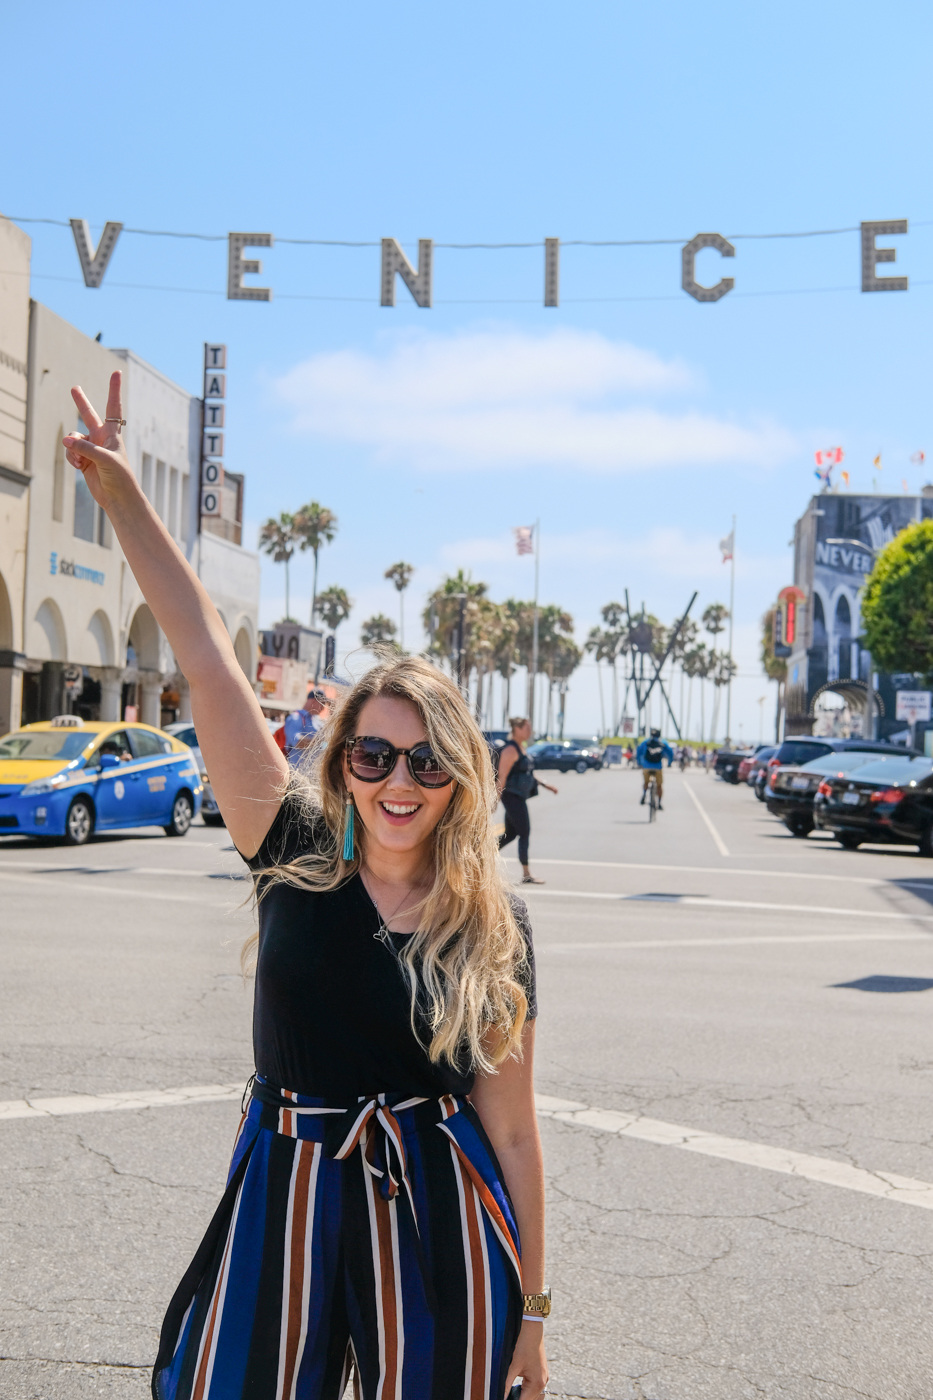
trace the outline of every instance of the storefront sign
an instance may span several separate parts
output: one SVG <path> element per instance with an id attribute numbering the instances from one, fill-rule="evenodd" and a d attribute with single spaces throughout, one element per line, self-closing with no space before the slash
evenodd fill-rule
<path id="1" fill-rule="evenodd" d="M 201 504 L 200 517 L 219 517 L 222 512 L 224 433 L 224 403 L 210 400 L 225 400 L 226 375 L 220 372 L 226 368 L 226 346 L 219 344 L 204 344 L 204 398 L 202 402 Z"/>
<path id="2" fill-rule="evenodd" d="M 102 586 L 105 581 L 105 572 L 91 569 L 68 560 L 59 558 L 56 551 L 52 551 L 50 555 L 50 574 L 55 575 L 63 575 L 94 583 Z"/>

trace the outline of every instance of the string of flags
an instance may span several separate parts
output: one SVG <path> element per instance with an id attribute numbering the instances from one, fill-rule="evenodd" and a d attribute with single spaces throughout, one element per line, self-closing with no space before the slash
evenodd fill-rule
<path id="1" fill-rule="evenodd" d="M 844 460 L 845 454 L 841 447 L 833 447 L 828 449 L 818 450 L 814 454 L 816 465 L 814 474 L 825 488 L 831 486 L 832 470 Z M 925 451 L 917 450 L 909 458 L 911 464 L 918 467 L 923 465 L 926 459 Z M 883 467 L 882 454 L 878 453 L 872 460 L 872 466 L 875 471 L 881 471 Z M 840 470 L 840 478 L 848 490 L 850 482 L 850 474 L 848 470 Z M 905 493 L 909 493 L 909 486 L 906 478 L 901 478 L 901 484 Z"/>
<path id="2" fill-rule="evenodd" d="M 534 544 L 533 540 L 534 530 L 534 526 L 521 526 L 513 528 L 513 533 L 515 537 L 517 554 L 520 555 L 534 555 Z"/>

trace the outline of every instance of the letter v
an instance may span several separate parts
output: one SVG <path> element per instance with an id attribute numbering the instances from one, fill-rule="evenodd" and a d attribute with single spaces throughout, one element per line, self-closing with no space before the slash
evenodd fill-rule
<path id="1" fill-rule="evenodd" d="M 72 219 L 70 221 L 84 279 L 85 286 L 99 289 L 117 241 L 123 227 L 122 222 L 107 222 L 105 226 L 96 251 L 92 252 L 90 231 L 86 220 Z"/>

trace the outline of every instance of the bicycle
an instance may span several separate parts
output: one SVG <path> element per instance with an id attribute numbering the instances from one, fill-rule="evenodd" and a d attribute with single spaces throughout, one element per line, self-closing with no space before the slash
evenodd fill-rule
<path id="1" fill-rule="evenodd" d="M 648 791 L 649 823 L 654 822 L 660 805 L 657 788 L 657 774 L 655 770 L 649 770 L 647 787 Z"/>

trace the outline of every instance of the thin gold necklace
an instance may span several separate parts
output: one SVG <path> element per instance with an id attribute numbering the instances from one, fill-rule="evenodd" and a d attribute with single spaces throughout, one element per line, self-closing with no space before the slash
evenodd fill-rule
<path id="1" fill-rule="evenodd" d="M 405 902 L 414 891 L 416 885 L 410 885 L 399 903 L 388 919 L 383 918 L 375 899 L 368 889 L 366 891 L 379 920 L 379 927 L 372 937 L 388 947 L 391 935 L 391 931 L 388 926 L 398 914 Z M 363 866 L 372 879 L 374 874 L 367 866 Z"/>

